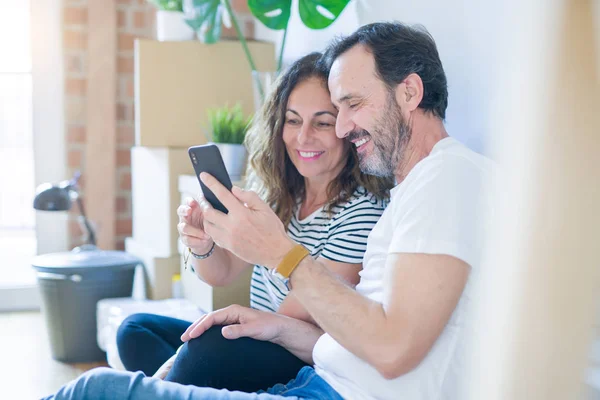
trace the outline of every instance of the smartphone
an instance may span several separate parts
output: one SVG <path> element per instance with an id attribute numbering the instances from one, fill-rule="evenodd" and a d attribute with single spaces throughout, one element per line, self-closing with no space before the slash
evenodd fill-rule
<path id="1" fill-rule="evenodd" d="M 208 145 L 195 146 L 188 148 L 188 153 L 192 163 L 196 176 L 198 179 L 204 196 L 209 203 L 216 209 L 226 214 L 228 213 L 228 210 L 206 186 L 200 179 L 199 175 L 203 172 L 207 172 L 214 177 L 231 192 L 232 186 L 230 178 L 223 161 L 219 150 L 217 146 L 213 144 Z"/>

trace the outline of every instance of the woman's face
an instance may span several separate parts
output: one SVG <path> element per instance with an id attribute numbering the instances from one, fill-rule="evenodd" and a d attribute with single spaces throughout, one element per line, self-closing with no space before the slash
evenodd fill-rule
<path id="1" fill-rule="evenodd" d="M 328 182 L 336 178 L 346 162 L 348 147 L 344 140 L 337 137 L 335 131 L 337 111 L 333 106 L 330 100 L 330 95 L 323 82 L 317 78 L 309 78 L 298 84 L 293 90 L 290 95 L 287 106 L 283 131 L 283 139 L 288 155 L 296 168 L 302 176 L 309 180 Z"/>

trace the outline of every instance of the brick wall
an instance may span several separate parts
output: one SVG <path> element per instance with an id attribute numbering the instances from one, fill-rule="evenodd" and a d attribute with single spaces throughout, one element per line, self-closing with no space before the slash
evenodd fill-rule
<path id="1" fill-rule="evenodd" d="M 116 57 L 117 67 L 116 97 L 117 101 L 117 147 L 116 151 L 117 195 L 115 199 L 116 215 L 117 220 L 115 225 L 116 249 L 124 249 L 124 238 L 131 236 L 132 231 L 130 150 L 134 143 L 134 40 L 139 37 L 153 38 L 155 34 L 155 8 L 144 0 L 117 0 L 117 54 L 107 56 Z M 86 127 L 87 32 L 88 15 L 87 10 L 88 0 L 63 0 L 63 37 L 65 80 L 64 84 L 65 102 L 65 135 L 68 172 L 70 177 L 76 170 L 82 170 L 85 155 Z M 254 36 L 254 22 L 248 9 L 246 0 L 232 0 L 232 6 L 247 38 Z M 70 246 L 74 247 L 82 243 L 84 238 L 74 209 L 71 213 L 69 224 Z M 223 37 L 236 38 L 233 28 L 224 28 Z M 85 199 L 85 171 L 82 171 L 83 177 L 81 181 L 82 192 Z"/>
<path id="2" fill-rule="evenodd" d="M 86 59 L 85 54 L 87 35 L 87 11 L 85 2 L 69 0 L 64 2 L 63 17 L 63 37 L 65 80 L 64 84 L 65 96 L 65 135 L 68 172 L 69 176 L 83 164 L 85 137 L 85 93 L 86 87 L 85 74 L 86 68 L 85 63 Z M 69 223 L 70 247 L 80 243 L 81 230 L 76 220 L 71 216 Z M 82 178 L 81 184 L 85 184 Z"/>

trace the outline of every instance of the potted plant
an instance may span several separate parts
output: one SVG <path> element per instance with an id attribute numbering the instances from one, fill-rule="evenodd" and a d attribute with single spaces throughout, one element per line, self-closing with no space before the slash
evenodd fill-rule
<path id="1" fill-rule="evenodd" d="M 198 34 L 199 39 L 208 44 L 215 43 L 220 39 L 222 23 L 228 26 L 231 21 L 243 49 L 252 72 L 256 95 L 261 103 L 270 83 L 275 75 L 281 70 L 284 51 L 288 30 L 288 25 L 291 14 L 292 0 L 248 0 L 248 6 L 253 15 L 267 27 L 274 30 L 284 30 L 276 71 L 259 72 L 257 69 L 229 0 L 186 0 L 186 21 Z M 351 0 L 298 0 L 298 8 L 300 17 L 304 25 L 310 29 L 323 29 L 331 25 L 339 16 Z"/>
<path id="2" fill-rule="evenodd" d="M 240 181 L 243 175 L 246 163 L 246 149 L 243 143 L 251 122 L 251 117 L 245 116 L 240 103 L 232 107 L 226 106 L 208 110 L 208 118 L 212 142 L 219 148 L 226 168 L 232 181 Z"/>
<path id="3" fill-rule="evenodd" d="M 160 41 L 178 41 L 191 40 L 194 38 L 195 32 L 185 23 L 183 9 L 183 0 L 149 0 L 158 10 L 156 14 L 156 19 L 157 39 Z"/>

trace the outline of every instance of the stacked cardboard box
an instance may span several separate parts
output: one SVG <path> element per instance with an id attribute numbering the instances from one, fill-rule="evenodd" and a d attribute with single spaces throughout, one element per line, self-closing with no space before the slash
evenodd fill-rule
<path id="1" fill-rule="evenodd" d="M 182 42 L 160 42 L 149 40 L 137 40 L 135 48 L 135 109 L 136 143 L 131 156 L 133 237 L 126 240 L 126 250 L 141 258 L 146 263 L 146 294 L 151 300 L 171 297 L 171 277 L 181 269 L 181 254 L 178 246 L 177 217 L 176 210 L 182 200 L 177 183 L 180 175 L 193 175 L 193 169 L 186 148 L 208 142 L 205 135 L 207 109 L 239 103 L 247 114 L 254 111 L 251 74 L 241 46 L 238 41 L 225 41 L 212 45 L 206 45 L 196 41 Z M 242 296 L 248 297 L 247 284 L 242 295 L 235 295 L 243 285 L 235 285 L 224 291 L 214 290 L 188 273 L 182 276 L 185 296 L 207 310 L 227 305 L 229 298 L 236 300 Z M 270 43 L 249 42 L 249 47 L 259 70 L 268 71 L 275 69 L 274 45 Z M 196 190 L 190 189 L 196 196 L 200 185 L 195 181 Z"/>

